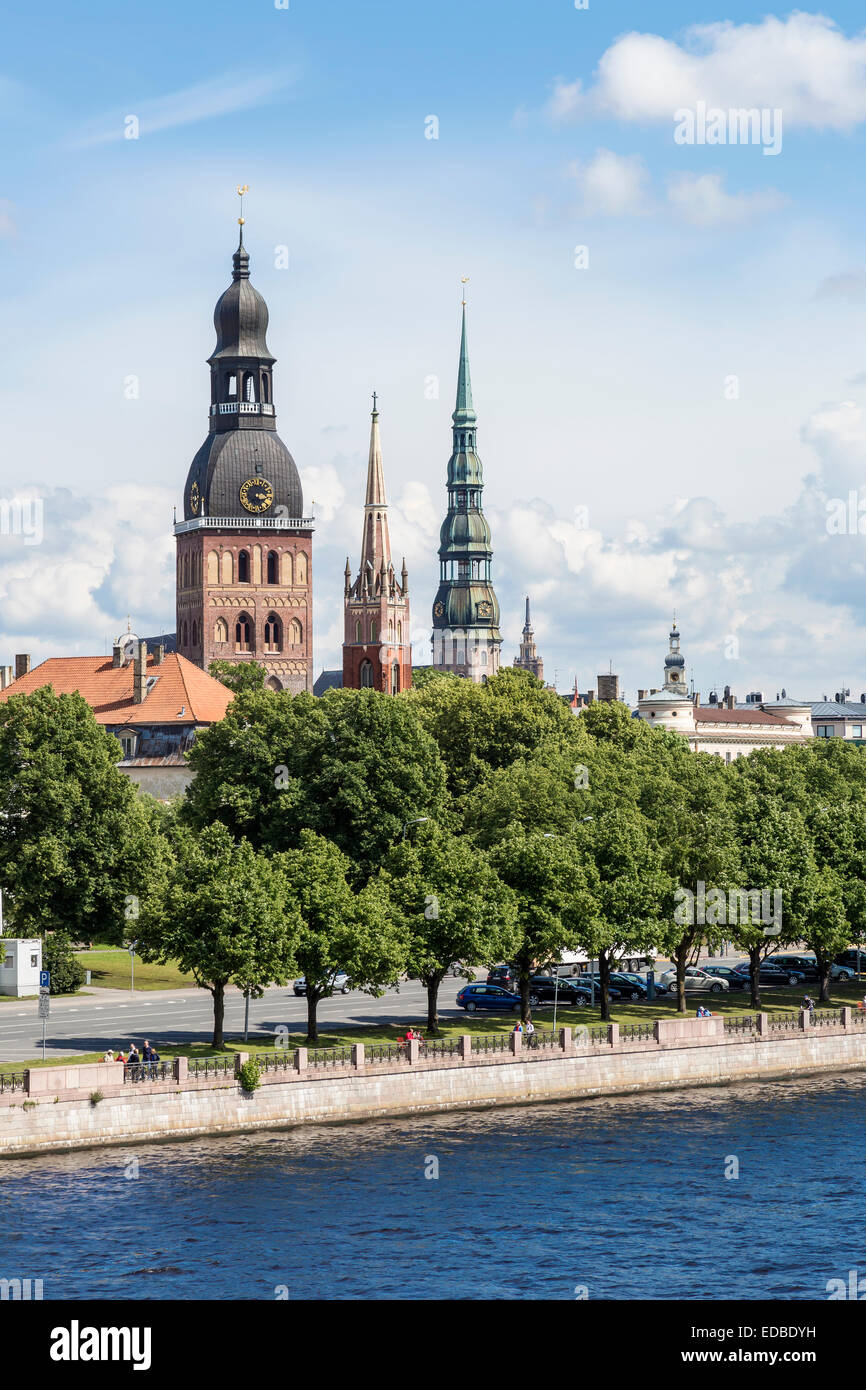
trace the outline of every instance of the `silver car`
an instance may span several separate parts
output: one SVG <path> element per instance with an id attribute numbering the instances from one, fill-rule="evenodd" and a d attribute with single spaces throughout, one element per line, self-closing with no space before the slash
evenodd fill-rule
<path id="1" fill-rule="evenodd" d="M 686 992 L 702 991 L 707 990 L 714 993 L 725 992 L 729 990 L 729 984 L 725 979 L 708 973 L 695 966 L 686 967 L 684 982 Z M 669 969 L 664 972 L 660 978 L 660 984 L 668 989 L 671 994 L 677 994 L 677 975 L 675 969 Z"/>

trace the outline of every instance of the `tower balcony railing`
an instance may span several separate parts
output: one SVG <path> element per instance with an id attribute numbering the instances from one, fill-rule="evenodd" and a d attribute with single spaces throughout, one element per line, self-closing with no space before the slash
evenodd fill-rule
<path id="1" fill-rule="evenodd" d="M 201 529 L 230 530 L 247 531 L 253 529 L 279 531 L 314 530 L 315 517 L 304 518 L 244 516 L 221 517 L 215 516 L 205 516 L 174 523 L 174 534 L 178 535 Z"/>
<path id="2" fill-rule="evenodd" d="M 273 416 L 275 412 L 274 404 L 270 403 L 241 401 L 232 401 L 210 405 L 210 416 L 222 415 L 243 414 Z"/>

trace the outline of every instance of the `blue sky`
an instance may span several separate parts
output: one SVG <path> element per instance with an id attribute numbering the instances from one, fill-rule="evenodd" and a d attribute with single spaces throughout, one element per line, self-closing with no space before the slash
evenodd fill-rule
<path id="1" fill-rule="evenodd" d="M 862 179 L 866 117 L 866 39 L 853 4 L 797 13 L 742 5 L 517 3 L 353 4 L 345 0 L 198 4 L 43 6 L 10 14 L 0 68 L 2 320 L 7 327 L 0 384 L 6 446 L 0 455 L 0 498 L 40 494 L 46 507 L 42 544 L 0 533 L 0 657 L 101 651 L 131 613 L 139 632 L 174 626 L 171 514 L 206 426 L 212 305 L 229 279 L 239 181 L 251 185 L 245 211 L 253 281 L 269 301 L 278 426 L 316 503 L 316 669 L 340 663 L 342 564 L 357 557 L 371 390 L 379 390 L 394 547 L 408 559 L 419 660 L 425 660 L 456 370 L 460 275 L 468 274 L 473 378 L 508 662 L 516 652 L 526 591 L 549 677 L 590 688 L 611 659 L 629 691 L 659 682 L 671 610 L 675 606 L 696 685 L 808 695 L 866 687 L 863 536 L 827 533 L 827 502 L 866 492 L 866 265 Z M 676 145 L 673 110 L 697 103 L 782 109 L 782 152 L 746 145 Z M 139 139 L 123 138 L 127 117 L 139 118 Z M 290 268 L 276 269 L 275 248 L 286 245 Z M 588 246 L 588 267 L 575 268 L 575 247 Z M 438 118 L 438 140 L 424 138 L 427 117 Z"/>

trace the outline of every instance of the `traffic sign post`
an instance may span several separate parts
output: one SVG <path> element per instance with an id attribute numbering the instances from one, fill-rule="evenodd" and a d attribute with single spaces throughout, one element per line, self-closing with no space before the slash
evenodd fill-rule
<path id="1" fill-rule="evenodd" d="M 47 987 L 41 987 L 39 999 L 39 1016 L 42 1021 L 43 1027 L 42 1050 L 42 1057 L 43 1063 L 46 1059 L 46 1023 L 50 1015 L 50 995 Z"/>
<path id="2" fill-rule="evenodd" d="M 40 978 L 39 982 L 40 986 L 40 990 L 49 990 L 50 986 L 50 972 L 43 969 L 40 973 Z"/>

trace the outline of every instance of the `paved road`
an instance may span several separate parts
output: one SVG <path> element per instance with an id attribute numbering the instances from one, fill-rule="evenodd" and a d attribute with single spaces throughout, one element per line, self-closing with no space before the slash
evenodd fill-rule
<path id="1" fill-rule="evenodd" d="M 211 1040 L 213 1009 L 211 995 L 201 990 L 130 992 L 93 988 L 69 999 L 52 999 L 47 1031 L 46 1056 L 62 1057 L 79 1051 L 93 1052 L 149 1038 L 166 1046 Z M 321 1002 L 318 1013 L 321 1028 L 347 1024 L 422 1023 L 426 1020 L 426 990 L 419 983 L 410 981 L 376 999 L 358 990 Z M 42 1029 L 36 1000 L 0 1003 L 0 1061 L 20 1061 L 41 1057 Z M 260 1042 L 274 1040 L 281 1025 L 302 1036 L 306 1031 L 306 1001 L 281 986 L 250 1002 L 250 1038 Z M 226 994 L 225 1034 L 242 1036 L 245 1004 L 241 992 L 231 989 Z M 453 1001 L 464 981 L 448 976 L 440 989 L 440 1009 L 443 1017 L 464 1017 Z"/>

